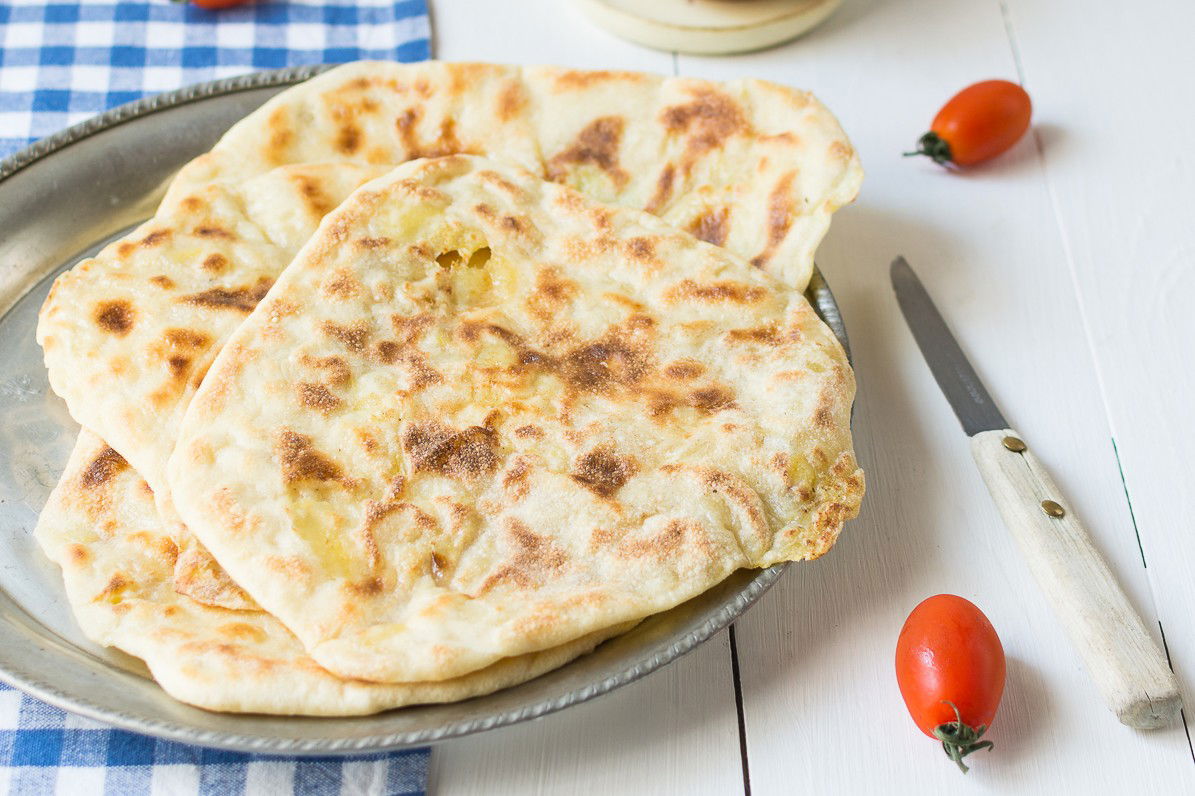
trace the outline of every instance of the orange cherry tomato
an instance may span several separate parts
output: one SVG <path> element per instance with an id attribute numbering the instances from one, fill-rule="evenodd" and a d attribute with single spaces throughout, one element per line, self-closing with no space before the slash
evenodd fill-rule
<path id="1" fill-rule="evenodd" d="M 1005 655 L 995 629 L 985 615 L 971 602 L 958 596 L 942 594 L 925 599 L 909 615 L 898 637 L 895 661 L 897 682 L 906 705 L 915 723 L 925 734 L 942 742 L 946 754 L 966 773 L 962 758 L 978 749 L 992 747 L 991 742 L 979 740 L 996 715 L 1005 684 Z"/>
<path id="2" fill-rule="evenodd" d="M 939 164 L 971 165 L 996 157 L 1011 148 L 1029 128 L 1032 110 L 1030 97 L 1020 85 L 1005 80 L 990 80 L 974 84 L 962 90 L 945 104 L 934 119 L 928 132 L 919 139 L 917 150 L 906 155 L 926 155 Z"/>

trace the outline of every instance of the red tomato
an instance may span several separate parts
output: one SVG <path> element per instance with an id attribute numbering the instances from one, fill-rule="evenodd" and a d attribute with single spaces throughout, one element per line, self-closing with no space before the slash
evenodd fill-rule
<path id="1" fill-rule="evenodd" d="M 216 10 L 230 7 L 242 4 L 249 0 L 190 0 L 195 6 L 209 10 Z"/>
<path id="2" fill-rule="evenodd" d="M 1021 86 L 1005 80 L 990 80 L 974 84 L 962 90 L 946 103 L 934 119 L 930 129 L 919 141 L 917 151 L 905 154 L 911 155 L 924 154 L 940 164 L 952 163 L 961 166 L 967 166 L 995 157 L 1011 148 L 1029 128 L 1032 106 L 1029 96 Z"/>
<path id="3" fill-rule="evenodd" d="M 1005 658 L 1001 643 L 992 624 L 974 604 L 958 596 L 943 594 L 924 599 L 909 615 L 898 637 L 895 661 L 897 681 L 907 707 L 917 726 L 926 734 L 942 742 L 947 755 L 966 771 L 961 758 L 978 749 L 991 747 L 991 742 L 979 740 L 995 716 L 1003 692 L 1005 680 Z"/>

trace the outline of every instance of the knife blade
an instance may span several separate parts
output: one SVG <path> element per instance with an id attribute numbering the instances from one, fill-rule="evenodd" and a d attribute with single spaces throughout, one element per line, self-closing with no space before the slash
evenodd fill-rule
<path id="1" fill-rule="evenodd" d="M 1007 428 L 1008 424 L 958 344 L 918 277 L 903 257 L 896 257 L 891 266 L 891 279 L 900 307 L 921 350 L 935 378 L 969 437 L 983 431 Z"/>
<path id="2" fill-rule="evenodd" d="M 932 373 L 970 439 L 972 455 L 1004 521 L 1015 538 L 1039 586 L 1045 592 L 1106 703 L 1124 724 L 1140 729 L 1160 728 L 1174 721 L 1182 707 L 1179 685 L 1163 654 L 1150 635 L 1088 533 L 1022 435 L 1011 429 L 972 367 L 925 288 L 903 256 L 895 258 L 889 271 L 899 306 Z"/>

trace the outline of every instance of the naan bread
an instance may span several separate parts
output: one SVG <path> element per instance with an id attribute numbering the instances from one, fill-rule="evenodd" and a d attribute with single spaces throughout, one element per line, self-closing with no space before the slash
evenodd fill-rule
<path id="1" fill-rule="evenodd" d="M 833 118 L 811 96 L 757 80 L 724 85 L 630 74 L 434 63 L 416 65 L 352 64 L 284 93 L 229 132 L 213 154 L 202 157 L 179 174 L 156 218 L 59 280 L 45 305 L 39 330 L 53 384 L 78 420 L 99 430 L 144 473 L 157 492 L 159 508 L 179 547 L 172 588 L 210 606 L 249 610 L 257 607 L 175 518 L 166 485 L 165 461 L 175 441 L 178 422 L 216 352 L 326 213 L 357 185 L 407 158 L 460 151 L 487 152 L 579 188 L 592 196 L 650 210 L 803 285 L 830 212 L 855 196 L 860 176 L 857 160 Z"/>
<path id="2" fill-rule="evenodd" d="M 862 176 L 858 160 L 834 117 L 808 93 L 757 80 L 722 83 L 630 73 L 429 62 L 410 65 L 364 61 L 339 67 L 276 96 L 231 129 L 210 153 L 194 160 L 174 180 L 156 218 L 58 279 L 42 310 L 38 330 L 53 388 L 79 422 L 100 434 L 150 482 L 165 516 L 171 515 L 164 471 L 180 418 L 215 353 L 326 214 L 361 182 L 411 158 L 465 152 L 487 154 L 572 186 L 591 197 L 647 210 L 707 241 L 725 246 L 802 291 L 811 272 L 813 255 L 835 209 L 854 198 Z"/>
<path id="3" fill-rule="evenodd" d="M 364 164 L 397 164 L 416 158 L 468 153 L 511 162 L 545 178 L 569 185 L 591 198 L 651 212 L 707 241 L 726 247 L 802 291 L 811 275 L 814 251 L 827 230 L 832 212 L 855 198 L 863 175 L 857 157 L 834 116 L 809 93 L 761 80 L 739 80 L 727 83 L 626 72 L 435 62 L 411 64 L 360 62 L 341 66 L 278 95 L 232 128 L 208 155 L 200 157 L 179 175 L 179 188 L 263 172 L 280 165 L 337 159 Z"/>
<path id="4" fill-rule="evenodd" d="M 708 589 L 737 569 L 820 556 L 832 545 L 844 520 L 856 514 L 864 487 L 848 433 L 854 378 L 840 346 L 799 292 L 722 248 L 703 243 L 648 214 L 590 202 L 573 190 L 479 158 L 460 156 L 411 162 L 364 186 L 332 213 L 221 352 L 190 406 L 169 469 L 170 488 L 181 517 L 241 586 L 299 637 L 315 660 L 337 675 L 383 681 L 446 679 L 672 607 Z"/>
<path id="5" fill-rule="evenodd" d="M 412 704 L 454 701 L 488 693 L 532 679 L 592 650 L 601 640 L 629 629 L 621 625 L 541 653 L 502 660 L 483 670 L 456 679 L 433 683 L 383 684 L 337 678 L 318 666 L 280 623 L 262 611 L 232 611 L 203 605 L 177 593 L 172 578 L 181 541 L 160 522 L 148 484 L 113 450 L 95 435 L 83 430 L 64 473 L 39 520 L 36 536 L 48 556 L 62 567 L 68 599 L 86 636 L 98 644 L 116 647 L 145 660 L 156 680 L 176 699 L 211 710 L 279 714 L 360 715 Z"/>
<path id="6" fill-rule="evenodd" d="M 72 415 L 84 427 L 95 430 L 144 475 L 156 493 L 165 491 L 164 472 L 184 410 L 226 337 L 245 319 L 285 266 L 315 230 L 322 218 L 362 183 L 389 170 L 380 167 L 335 163 L 287 166 L 239 182 L 229 181 L 171 193 L 152 219 L 57 279 L 42 308 L 37 332 L 45 357 L 52 389 L 65 399 Z"/>

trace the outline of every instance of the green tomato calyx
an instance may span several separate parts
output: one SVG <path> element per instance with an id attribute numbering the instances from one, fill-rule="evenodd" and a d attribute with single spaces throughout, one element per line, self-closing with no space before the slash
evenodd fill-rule
<path id="1" fill-rule="evenodd" d="M 936 163 L 940 165 L 946 165 L 954 163 L 949 143 L 934 132 L 930 131 L 924 134 L 918 141 L 918 147 L 916 151 L 903 153 L 905 157 L 923 155 L 929 157 Z"/>
<path id="2" fill-rule="evenodd" d="M 987 725 L 980 725 L 977 729 L 969 726 L 962 721 L 958 707 L 953 702 L 942 700 L 952 708 L 956 717 L 955 721 L 941 724 L 934 728 L 933 735 L 940 741 L 947 756 L 956 763 L 964 774 L 970 769 L 963 762 L 964 757 L 980 749 L 993 748 L 994 743 L 980 740 L 987 729 Z"/>

